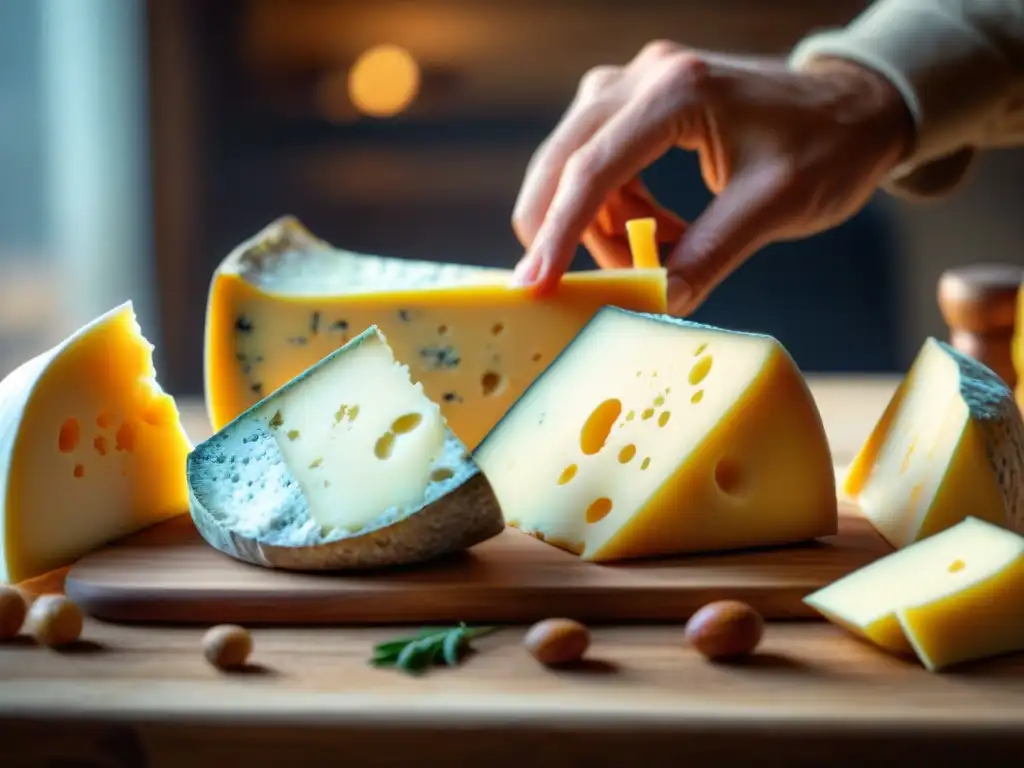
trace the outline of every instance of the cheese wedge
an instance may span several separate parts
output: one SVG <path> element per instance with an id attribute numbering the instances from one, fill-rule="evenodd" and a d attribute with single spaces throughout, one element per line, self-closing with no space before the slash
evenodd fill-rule
<path id="1" fill-rule="evenodd" d="M 472 448 L 603 304 L 657 313 L 666 310 L 666 279 L 664 269 L 599 271 L 567 274 L 553 296 L 536 300 L 526 288 L 507 288 L 511 271 L 361 255 L 334 249 L 311 235 L 293 218 L 282 218 L 236 248 L 216 270 L 208 302 L 205 351 L 206 399 L 215 430 L 366 328 L 376 324 L 430 398 L 439 403 L 451 429 Z"/>
<path id="2" fill-rule="evenodd" d="M 52 348 L 19 366 L 0 383 L 0 497 L 2 504 L 0 547 L 0 577 L 7 583 L 18 582 L 64 566 L 111 541 L 188 510 L 185 464 L 191 445 L 181 425 L 175 402 L 156 383 L 151 344 L 142 336 L 130 301 L 95 319 Z"/>
<path id="3" fill-rule="evenodd" d="M 858 504 L 880 534 L 898 549 L 956 524 L 969 515 L 1012 528 L 1024 527 L 1024 424 L 1009 387 L 988 368 L 945 343 L 929 338 L 863 447 L 852 462 L 843 482 L 843 491 Z"/>
<path id="4" fill-rule="evenodd" d="M 408 369 L 397 362 L 382 333 L 373 326 L 250 409 L 196 448 L 187 461 L 192 517 L 200 533 L 215 548 L 235 558 L 263 566 L 298 570 L 359 569 L 421 562 L 472 546 L 504 530 L 503 517 L 486 477 L 476 467 L 463 444 L 447 428 L 439 406 L 424 396 L 421 385 L 410 382 Z"/>
<path id="5" fill-rule="evenodd" d="M 528 390 L 474 453 L 476 460 L 491 482 L 509 524 L 591 562 L 783 544 L 834 534 L 838 528 L 834 468 L 819 412 L 793 360 L 773 337 L 726 331 L 672 318 L 604 308 L 593 319 L 548 370 Z"/>
<path id="6" fill-rule="evenodd" d="M 970 516 L 939 533 L 901 549 L 854 572 L 805 598 L 805 602 L 830 620 L 893 654 L 915 653 L 927 670 L 937 671 L 955 664 L 1024 650 L 1024 536 Z"/>

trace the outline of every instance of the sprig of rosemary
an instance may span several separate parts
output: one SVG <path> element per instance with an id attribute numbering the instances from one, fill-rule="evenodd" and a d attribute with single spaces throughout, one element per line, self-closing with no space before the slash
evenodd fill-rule
<path id="1" fill-rule="evenodd" d="M 414 674 L 420 673 L 433 665 L 442 663 L 448 666 L 457 666 L 464 655 L 470 648 L 470 641 L 496 631 L 497 627 L 469 627 L 461 621 L 458 626 L 422 629 L 416 636 L 399 638 L 381 643 L 374 647 L 371 663 L 376 666 L 393 666 L 407 673 Z"/>

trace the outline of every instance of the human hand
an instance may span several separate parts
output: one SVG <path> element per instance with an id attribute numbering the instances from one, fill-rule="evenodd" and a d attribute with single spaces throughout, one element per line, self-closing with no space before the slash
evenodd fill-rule
<path id="1" fill-rule="evenodd" d="M 836 226 L 861 209 L 891 169 L 906 155 L 913 140 L 913 121 L 898 91 L 881 76 L 850 62 L 824 58 L 795 73 L 783 62 L 690 51 L 672 42 L 650 43 L 626 67 L 598 67 L 583 78 L 576 96 L 559 125 L 530 161 L 513 215 L 513 228 L 527 252 L 515 269 L 513 284 L 531 286 L 540 296 L 551 291 L 567 269 L 577 244 L 581 241 L 602 268 L 629 267 L 630 263 L 624 223 L 631 218 L 655 217 L 661 242 L 673 243 L 665 263 L 669 276 L 669 308 L 676 315 L 691 313 L 719 283 L 759 248 L 774 241 L 803 237 Z M 703 180 L 716 197 L 691 226 L 660 206 L 637 178 L 640 171 L 675 146 L 698 151 Z"/>

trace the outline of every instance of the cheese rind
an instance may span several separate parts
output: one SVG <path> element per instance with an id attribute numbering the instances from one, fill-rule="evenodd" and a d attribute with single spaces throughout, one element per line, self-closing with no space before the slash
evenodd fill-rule
<path id="1" fill-rule="evenodd" d="M 238 559 L 267 567 L 300 570 L 362 569 L 421 562 L 472 546 L 503 531 L 505 523 L 488 481 L 472 461 L 463 443 L 447 429 L 439 407 L 423 394 L 421 385 L 410 381 L 407 367 L 397 362 L 383 334 L 373 326 L 233 420 L 192 452 L 187 463 L 192 516 L 201 534 L 215 548 Z"/>
<path id="2" fill-rule="evenodd" d="M 90 322 L 52 348 L 19 366 L 0 383 L 0 498 L 2 502 L 2 534 L 0 538 L 0 579 L 8 583 L 19 582 L 67 565 L 107 543 L 188 510 L 184 463 L 192 446 L 181 425 L 174 399 L 162 391 L 156 380 L 152 360 L 153 347 L 142 335 L 129 301 Z"/>
<path id="3" fill-rule="evenodd" d="M 938 671 L 960 663 L 1024 650 L 1024 536 L 970 516 L 941 532 L 918 541 L 852 573 L 805 598 L 805 602 L 833 622 L 894 654 L 915 654 L 929 671 Z"/>
<path id="4" fill-rule="evenodd" d="M 733 332 L 668 317 L 607 308 L 600 311 L 543 375 L 533 384 L 473 454 L 492 484 L 510 525 L 589 560 L 598 561 L 785 544 L 835 534 L 838 519 L 834 469 L 820 415 L 801 374 L 781 345 L 772 337 Z"/>
<path id="5" fill-rule="evenodd" d="M 969 515 L 1014 529 L 1024 530 L 1024 424 L 1011 392 L 1002 380 L 982 364 L 940 341 L 928 338 L 873 431 L 850 466 L 843 482 L 843 491 L 858 504 L 878 531 L 895 547 L 902 547 L 953 526 Z"/>
<path id="6" fill-rule="evenodd" d="M 372 324 L 378 326 L 429 397 L 439 404 L 453 433 L 473 448 L 523 391 L 602 305 L 656 312 L 666 310 L 666 279 L 664 269 L 600 270 L 566 275 L 552 296 L 534 298 L 529 288 L 506 287 L 512 273 L 508 270 L 368 256 L 335 249 L 310 234 L 291 216 L 278 220 L 233 250 L 217 269 L 211 285 L 206 318 L 205 365 L 206 401 L 215 430 Z"/>

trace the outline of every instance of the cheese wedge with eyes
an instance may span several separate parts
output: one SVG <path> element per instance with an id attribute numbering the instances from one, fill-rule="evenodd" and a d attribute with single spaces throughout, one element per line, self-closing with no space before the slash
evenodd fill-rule
<path id="1" fill-rule="evenodd" d="M 894 654 L 915 654 L 929 671 L 936 671 L 960 663 L 1024 650 L 1024 536 L 971 516 L 943 531 L 905 547 L 850 574 L 805 598 L 805 602 L 836 624 Z"/>
<path id="2" fill-rule="evenodd" d="M 130 301 L 86 324 L 60 343 L 21 365 L 0 383 L 0 526 L 0 580 L 13 584 L 66 565 L 116 539 L 188 510 L 185 476 L 185 459 L 192 446 L 182 427 L 174 399 L 162 391 L 156 379 L 152 359 L 153 347 L 142 335 Z"/>
<path id="3" fill-rule="evenodd" d="M 728 331 L 668 317 L 604 307 L 517 402 L 473 454 L 489 479 L 510 525 L 590 561 L 600 561 L 783 544 L 834 534 L 838 526 L 834 468 L 819 412 L 796 365 L 776 339 L 766 336 Z"/>

